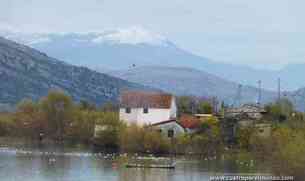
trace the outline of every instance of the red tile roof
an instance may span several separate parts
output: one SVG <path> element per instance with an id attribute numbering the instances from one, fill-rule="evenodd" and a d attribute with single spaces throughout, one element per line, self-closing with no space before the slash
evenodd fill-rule
<path id="1" fill-rule="evenodd" d="M 173 122 L 177 122 L 179 124 L 175 119 L 171 119 L 173 120 L 168 120 L 155 123 L 150 126 L 155 126 L 169 123 Z"/>
<path id="2" fill-rule="evenodd" d="M 195 129 L 199 127 L 202 121 L 198 118 L 192 115 L 182 115 L 180 118 L 180 124 L 185 128 L 191 129 Z"/>
<path id="3" fill-rule="evenodd" d="M 169 109 L 171 106 L 171 104 L 173 96 L 169 94 L 167 94 L 156 92 L 151 92 L 133 91 L 126 91 L 121 94 L 120 101 L 122 107 L 139 108 L 147 107 L 148 108 L 164 108 Z"/>

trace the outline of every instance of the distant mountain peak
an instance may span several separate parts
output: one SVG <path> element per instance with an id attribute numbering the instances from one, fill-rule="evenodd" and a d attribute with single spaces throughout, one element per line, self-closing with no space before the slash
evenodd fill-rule
<path id="1" fill-rule="evenodd" d="M 125 29 L 120 29 L 112 31 L 106 33 L 102 33 L 96 38 L 92 40 L 92 41 L 96 43 L 111 42 L 125 44 L 131 44 L 135 45 L 137 44 L 141 44 L 162 45 L 167 45 L 168 43 L 168 39 L 163 36 L 157 33 L 148 30 L 141 27 L 135 27 L 137 26 Z"/>

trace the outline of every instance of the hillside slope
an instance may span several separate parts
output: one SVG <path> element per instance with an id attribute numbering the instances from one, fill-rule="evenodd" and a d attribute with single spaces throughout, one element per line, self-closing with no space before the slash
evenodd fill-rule
<path id="1" fill-rule="evenodd" d="M 166 91 L 171 92 L 178 95 L 191 95 L 208 97 L 212 97 L 216 96 L 220 99 L 224 100 L 229 104 L 233 104 L 236 99 L 238 87 L 238 84 L 231 82 L 213 75 L 202 71 L 190 68 L 171 67 L 153 66 L 147 66 L 143 67 L 137 67 L 133 68 L 123 71 L 117 71 L 109 72 L 109 74 L 125 79 L 129 81 L 145 85 L 149 85 L 162 90 Z M 254 87 L 248 86 L 243 86 L 241 90 L 241 103 L 257 102 L 258 96 L 258 89 Z M 274 99 L 276 94 L 274 92 L 262 90 L 262 102 L 268 102 Z"/>
<path id="2" fill-rule="evenodd" d="M 36 100 L 47 94 L 48 91 L 52 89 L 61 89 L 68 93 L 75 101 L 86 100 L 100 105 L 108 101 L 116 101 L 121 90 L 126 89 L 150 89 L 143 86 L 93 71 L 88 68 L 73 66 L 50 57 L 45 54 L 28 47 L 0 37 L 0 103 L 5 104 L 14 104 L 23 99 L 28 98 Z"/>

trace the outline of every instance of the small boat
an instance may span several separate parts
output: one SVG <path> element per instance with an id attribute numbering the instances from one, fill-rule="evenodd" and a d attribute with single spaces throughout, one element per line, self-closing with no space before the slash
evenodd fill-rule
<path id="1" fill-rule="evenodd" d="M 133 159 L 128 162 L 125 166 L 127 167 L 125 168 L 151 168 L 168 169 L 175 169 L 175 165 L 176 165 L 174 161 L 170 159 L 164 158 L 158 158 L 142 157 L 138 157 L 140 158 Z"/>
<path id="2" fill-rule="evenodd" d="M 126 166 L 128 168 L 154 168 L 169 169 L 175 169 L 175 164 L 168 165 L 154 164 L 137 164 L 127 163 Z"/>

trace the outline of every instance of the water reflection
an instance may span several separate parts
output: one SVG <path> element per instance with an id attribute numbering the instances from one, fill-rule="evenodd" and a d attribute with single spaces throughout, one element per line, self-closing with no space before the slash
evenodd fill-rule
<path id="1" fill-rule="evenodd" d="M 125 168 L 110 156 L 87 152 L 78 152 L 81 150 L 65 149 L 58 149 L 54 150 L 37 148 L 30 150 L 3 148 L 0 151 L 0 180 L 5 181 L 59 181 L 117 181 L 115 180 L 124 181 L 198 181 L 209 180 L 209 176 L 214 174 L 212 172 L 235 172 L 235 168 L 232 163 L 228 164 L 219 165 L 212 162 L 202 162 L 186 161 L 178 160 L 177 168 L 172 170 L 160 169 L 149 169 Z"/>
<path id="2" fill-rule="evenodd" d="M 177 167 L 175 170 L 155 169 L 133 169 L 135 168 L 129 169 L 125 169 L 120 172 L 119 173 L 119 180 L 122 181 L 132 181 L 130 180 L 139 181 L 144 181 L 142 180 L 149 181 L 196 181 L 209 180 L 209 175 L 211 175 L 207 172 L 200 172 L 188 169 L 185 169 L 181 167 Z"/>

